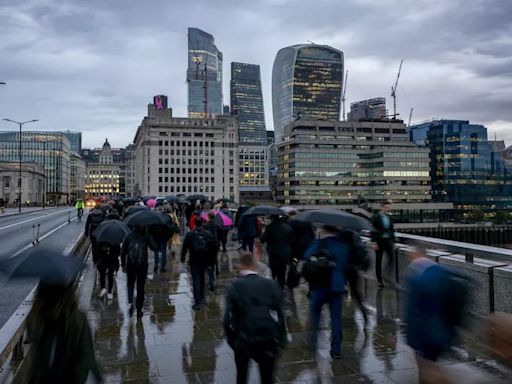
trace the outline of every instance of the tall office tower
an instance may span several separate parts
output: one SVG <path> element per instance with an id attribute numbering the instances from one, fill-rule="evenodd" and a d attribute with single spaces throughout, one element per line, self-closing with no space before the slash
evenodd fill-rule
<path id="1" fill-rule="evenodd" d="M 343 52 L 328 46 L 312 44 L 301 44 L 283 48 L 279 51 L 274 62 L 272 76 L 272 100 L 276 143 L 282 142 L 285 125 L 299 119 L 310 120 L 316 120 L 339 121 L 344 65 Z"/>
<path id="2" fill-rule="evenodd" d="M 350 111 L 348 114 L 348 121 L 372 120 L 376 120 L 386 118 L 386 99 L 382 97 L 377 97 L 379 98 L 374 98 L 351 103 L 350 107 Z"/>
<path id="3" fill-rule="evenodd" d="M 223 114 L 222 75 L 223 56 L 214 43 L 214 39 L 212 35 L 196 28 L 188 28 L 188 65 L 187 72 L 188 94 L 188 116 L 192 118 L 202 118 L 220 116 Z"/>

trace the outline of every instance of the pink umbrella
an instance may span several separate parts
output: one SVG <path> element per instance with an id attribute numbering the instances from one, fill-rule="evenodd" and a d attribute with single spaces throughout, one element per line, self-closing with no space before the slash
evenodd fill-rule
<path id="1" fill-rule="evenodd" d="M 214 216 L 219 216 L 221 220 L 220 223 L 223 227 L 230 227 L 234 225 L 234 224 L 231 218 L 222 212 L 217 210 L 212 210 L 210 211 L 216 215 Z M 202 220 L 208 220 L 208 213 L 206 212 L 202 212 L 200 217 L 204 219 Z"/>
<path id="2" fill-rule="evenodd" d="M 146 203 L 147 206 L 151 208 L 152 208 L 156 207 L 157 203 L 157 200 L 155 199 L 149 199 Z"/>

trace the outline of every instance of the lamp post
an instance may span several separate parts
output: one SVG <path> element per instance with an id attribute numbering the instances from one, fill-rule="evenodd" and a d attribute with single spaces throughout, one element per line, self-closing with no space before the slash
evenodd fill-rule
<path id="1" fill-rule="evenodd" d="M 18 185 L 19 189 L 18 206 L 19 213 L 21 213 L 21 208 L 22 204 L 21 202 L 22 192 L 21 187 L 22 189 L 22 136 L 21 138 L 22 132 L 22 126 L 25 124 L 38 121 L 37 119 L 21 122 L 16 121 L 9 119 L 5 118 L 2 120 L 7 121 L 19 125 L 19 146 L 18 150 L 19 154 L 19 181 Z"/>

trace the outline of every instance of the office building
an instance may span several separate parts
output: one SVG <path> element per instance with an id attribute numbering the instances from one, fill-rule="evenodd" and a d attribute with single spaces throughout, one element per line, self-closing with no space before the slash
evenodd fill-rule
<path id="1" fill-rule="evenodd" d="M 61 133 L 68 138 L 70 145 L 70 150 L 75 153 L 79 155 L 82 149 L 82 132 L 70 131 L 69 130 L 60 132 Z"/>
<path id="2" fill-rule="evenodd" d="M 84 160 L 80 156 L 80 155 L 74 152 L 71 152 L 70 157 L 70 200 L 75 202 L 77 198 L 84 199 L 85 197 L 85 191 L 86 169 L 86 164 Z"/>
<path id="3" fill-rule="evenodd" d="M 135 136 L 135 182 L 142 195 L 155 195 L 160 196 L 182 194 L 202 194 L 212 199 L 226 197 L 239 202 L 238 126 L 234 117 L 198 118 L 174 118 L 170 110 L 157 110 L 152 103 L 148 107 L 148 115 L 142 121 Z"/>
<path id="4" fill-rule="evenodd" d="M 21 187 L 21 198 L 22 204 L 37 205 L 41 205 L 43 201 L 45 175 L 42 165 L 34 162 L 22 162 L 21 167 L 21 186 L 20 183 L 20 164 L 16 161 L 14 162 L 0 161 L 0 197 L 9 205 L 17 206 Z"/>
<path id="5" fill-rule="evenodd" d="M 350 104 L 350 111 L 348 114 L 348 121 L 374 120 L 385 119 L 387 113 L 386 110 L 386 99 L 381 97 L 359 101 Z"/>
<path id="6" fill-rule="evenodd" d="M 114 156 L 107 138 L 98 157 L 98 163 L 88 163 L 86 166 L 86 174 L 85 193 L 87 198 L 100 198 L 103 200 L 116 197 L 120 197 L 120 164 L 114 162 Z"/>
<path id="7" fill-rule="evenodd" d="M 212 35 L 197 28 L 188 28 L 188 65 L 186 77 L 188 85 L 188 116 L 192 118 L 203 118 L 219 116 L 223 116 L 222 74 L 223 56 L 216 46 Z"/>
<path id="8" fill-rule="evenodd" d="M 487 128 L 478 124 L 472 124 L 466 120 L 438 120 L 411 126 L 411 137 L 413 141 L 430 149 L 431 169 L 433 197 L 436 201 L 445 202 L 452 202 L 458 218 L 463 219 L 474 210 L 479 209 L 488 212 L 512 209 L 512 184 L 511 171 L 505 163 L 500 152 L 494 151 L 487 135 Z"/>
<path id="9" fill-rule="evenodd" d="M 135 144 L 130 144 L 125 148 L 124 155 L 124 162 L 120 164 L 120 195 L 127 197 L 136 196 L 140 195 L 135 180 Z"/>
<path id="10" fill-rule="evenodd" d="M 295 120 L 319 120 L 340 121 L 341 97 L 344 68 L 343 52 L 328 46 L 312 44 L 301 44 L 282 48 L 278 53 L 274 62 L 272 74 L 272 101 L 274 121 L 275 138 L 277 143 L 283 141 L 284 127 Z"/>
<path id="11" fill-rule="evenodd" d="M 450 204 L 432 204 L 430 180 L 429 149 L 416 146 L 410 139 L 407 127 L 402 122 L 348 122 L 299 121 L 289 124 L 285 129 L 285 141 L 277 143 L 278 165 L 276 198 L 280 204 L 300 206 L 305 208 L 324 207 L 333 207 L 356 211 L 363 204 L 377 210 L 382 200 L 390 199 L 394 202 L 393 207 L 398 221 L 437 221 L 440 217 L 440 211 L 452 208 Z"/>
<path id="12" fill-rule="evenodd" d="M 32 163 L 31 162 L 40 164 L 44 169 L 46 184 L 46 200 L 52 204 L 65 204 L 69 202 L 71 169 L 70 168 L 71 155 L 69 139 L 61 132 L 41 131 L 24 131 L 21 136 L 22 162 Z M 0 133 L 0 161 L 15 162 L 19 160 L 19 132 L 15 131 L 5 131 Z"/>

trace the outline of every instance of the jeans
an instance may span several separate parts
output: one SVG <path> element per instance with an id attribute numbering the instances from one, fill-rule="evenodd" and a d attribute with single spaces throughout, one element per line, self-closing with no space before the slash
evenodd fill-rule
<path id="1" fill-rule="evenodd" d="M 154 268 L 157 268 L 159 264 L 159 258 L 161 262 L 160 266 L 161 270 L 166 268 L 167 260 L 167 242 L 162 242 L 158 245 L 160 245 L 160 249 L 158 251 L 154 251 Z"/>
<path id="2" fill-rule="evenodd" d="M 253 359 L 258 363 L 260 373 L 261 383 L 264 384 L 270 384 L 274 383 L 273 372 L 274 371 L 276 356 L 270 356 L 264 353 L 254 351 L 251 353 Z M 245 351 L 241 350 L 237 350 L 235 353 L 235 361 L 237 369 L 237 384 L 246 384 L 247 382 L 248 368 L 250 357 Z"/>
<path id="3" fill-rule="evenodd" d="M 342 292 L 333 292 L 324 288 L 312 289 L 310 300 L 311 322 L 312 333 L 311 334 L 311 345 L 316 348 L 318 331 L 321 315 L 323 305 L 328 303 L 329 307 L 331 322 L 331 352 L 336 353 L 341 353 L 342 333 L 342 324 L 341 320 L 342 310 Z"/>
<path id="4" fill-rule="evenodd" d="M 388 273 L 392 273 L 391 268 L 393 264 L 393 244 L 391 240 L 384 239 L 377 241 L 378 248 L 375 253 L 376 257 L 375 265 L 376 277 L 379 283 L 383 283 L 382 276 L 382 262 L 384 251 L 387 255 L 387 263 Z M 392 276 L 387 276 L 390 277 Z"/>
<path id="5" fill-rule="evenodd" d="M 254 245 L 255 238 L 251 237 L 243 237 L 242 242 L 242 248 L 245 252 L 247 249 L 248 246 L 249 252 L 253 253 Z"/>
<path id="6" fill-rule="evenodd" d="M 198 266 L 190 266 L 192 278 L 193 291 L 194 301 L 195 305 L 200 305 L 203 303 L 205 294 L 205 266 L 202 265 Z"/>
<path id="7" fill-rule="evenodd" d="M 114 274 L 114 267 L 111 265 L 104 265 L 100 262 L 97 266 L 97 268 L 99 272 L 99 277 L 100 287 L 101 289 L 105 288 L 105 281 L 107 277 L 108 279 L 108 293 L 112 293 L 113 288 Z"/>
<path id="8" fill-rule="evenodd" d="M 131 306 L 133 304 L 133 300 L 135 284 L 137 285 L 136 310 L 142 310 L 143 305 L 144 301 L 145 289 L 145 284 L 147 276 L 148 268 L 148 264 L 143 265 L 128 265 L 126 269 L 127 273 L 128 302 Z"/>

